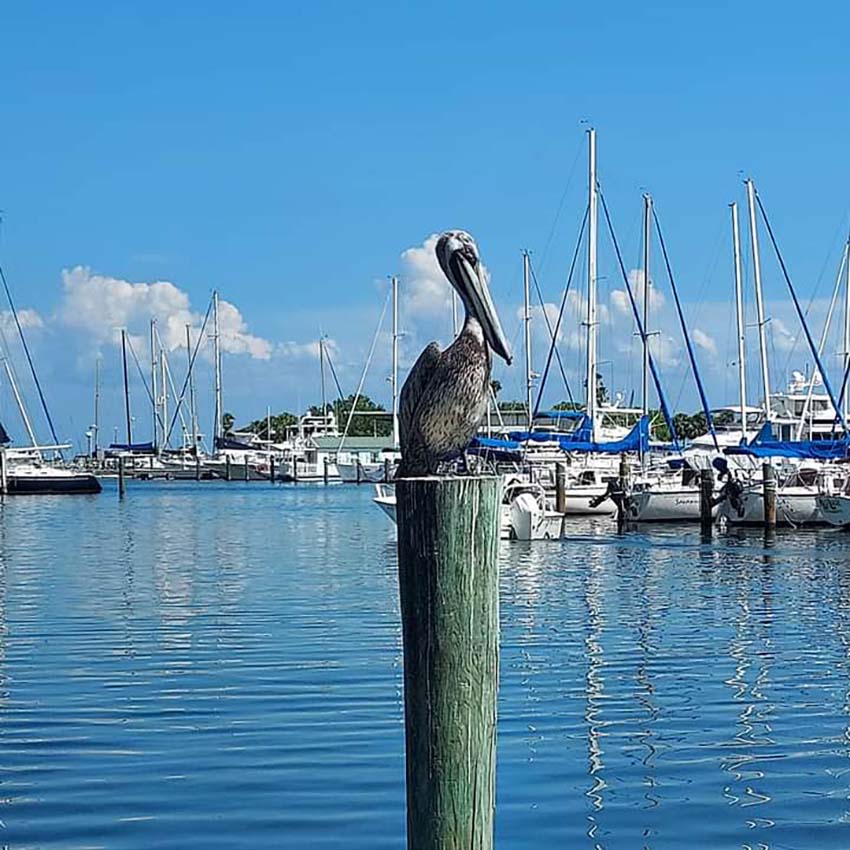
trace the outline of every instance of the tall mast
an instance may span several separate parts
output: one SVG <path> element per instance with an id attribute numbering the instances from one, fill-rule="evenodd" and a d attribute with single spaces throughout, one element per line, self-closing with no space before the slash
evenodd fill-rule
<path id="1" fill-rule="evenodd" d="M 37 442 L 33 428 L 25 407 L 7 357 L 3 357 L 3 365 L 17 405 L 20 414 L 32 446 L 37 446 Z"/>
<path id="2" fill-rule="evenodd" d="M 643 347 L 642 382 L 642 415 L 647 415 L 649 411 L 649 396 L 648 392 L 649 382 L 649 321 L 650 299 L 650 261 L 652 199 L 649 194 L 644 194 L 644 234 L 643 257 L 643 328 L 644 332 Z"/>
<path id="3" fill-rule="evenodd" d="M 755 188 L 752 180 L 748 179 L 745 183 L 747 189 L 749 220 L 756 302 L 760 357 L 760 362 L 764 395 L 763 407 L 766 422 L 772 420 L 771 404 L 770 381 L 769 377 L 766 328 L 767 320 L 765 316 L 762 287 L 755 202 Z"/>
<path id="4" fill-rule="evenodd" d="M 531 315 L 530 292 L 530 264 L 528 251 L 523 249 L 523 273 L 524 295 L 524 336 L 526 379 L 526 404 L 528 416 L 528 430 L 531 430 L 533 422 L 533 383 L 531 337 Z"/>
<path id="5" fill-rule="evenodd" d="M 150 319 L 150 355 L 151 371 L 150 375 L 152 414 L 152 439 L 155 447 L 159 450 L 160 446 L 159 436 L 158 415 L 157 374 L 157 362 L 155 342 L 156 326 L 156 318 Z"/>
<path id="6" fill-rule="evenodd" d="M 168 383 L 167 364 L 165 351 L 160 340 L 159 356 L 161 376 L 161 401 L 162 443 L 161 448 L 166 449 L 168 441 Z"/>
<path id="7" fill-rule="evenodd" d="M 740 402 L 743 440 L 747 438 L 747 405 L 745 335 L 746 331 L 744 321 L 742 281 L 739 224 L 737 203 L 730 203 L 732 220 L 733 252 L 735 283 L 736 315 L 738 351 L 738 363 Z"/>
<path id="8" fill-rule="evenodd" d="M 129 378 L 128 374 L 127 351 L 126 329 L 121 329 L 122 356 L 124 394 L 125 408 L 126 432 L 128 448 L 132 443 L 132 423 L 130 409 Z"/>
<path id="9" fill-rule="evenodd" d="M 320 366 L 321 397 L 322 413 L 322 433 L 327 434 L 327 412 L 326 387 L 325 374 L 324 351 L 324 337 L 320 332 L 319 344 Z"/>
<path id="10" fill-rule="evenodd" d="M 99 354 L 96 359 L 95 368 L 94 406 L 94 416 L 92 430 L 92 435 L 93 455 L 97 457 L 98 447 L 99 425 L 100 393 L 100 372 L 101 360 Z"/>
<path id="11" fill-rule="evenodd" d="M 850 370 L 850 236 L 848 238 L 845 250 L 846 270 L 843 333 L 843 355 L 844 375 Z M 850 394 L 845 386 L 843 393 L 843 410 L 845 422 L 850 418 Z"/>
<path id="12" fill-rule="evenodd" d="M 186 332 L 188 383 L 190 407 L 190 424 L 192 436 L 192 440 L 193 452 L 197 450 L 197 418 L 194 379 L 192 364 L 192 357 L 191 342 L 190 325 L 186 324 L 185 328 Z"/>
<path id="13" fill-rule="evenodd" d="M 213 452 L 218 450 L 218 442 L 222 435 L 223 410 L 222 397 L 221 362 L 220 335 L 219 308 L 219 297 L 217 289 L 213 294 L 214 334 L 214 367 L 215 415 L 213 441 Z"/>
<path id="14" fill-rule="evenodd" d="M 597 323 L 597 188 L 596 163 L 596 138 L 595 129 L 591 128 L 588 132 L 589 152 L 589 174 L 588 189 L 589 193 L 588 216 L 588 264 L 587 349 L 586 388 L 586 411 L 591 431 L 591 440 L 596 441 L 596 416 L 597 404 L 596 381 L 597 365 L 596 361 Z"/>
<path id="15" fill-rule="evenodd" d="M 398 398 L 398 341 L 399 337 L 398 328 L 398 278 L 394 275 L 391 279 L 392 293 L 392 372 L 391 376 L 392 398 L 392 413 L 393 447 L 398 449 L 399 443 Z"/>

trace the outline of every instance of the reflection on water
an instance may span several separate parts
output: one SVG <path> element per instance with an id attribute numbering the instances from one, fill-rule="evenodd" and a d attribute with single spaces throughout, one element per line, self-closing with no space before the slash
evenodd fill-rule
<path id="1" fill-rule="evenodd" d="M 52 848 L 400 848 L 404 846 L 403 722 L 394 533 L 365 488 L 202 484 L 136 484 L 121 504 L 110 491 L 98 498 L 8 499 L 0 511 L 0 846 Z M 829 530 L 764 533 L 738 529 L 703 542 L 697 529 L 645 529 L 618 534 L 607 522 L 575 522 L 570 542 L 505 545 L 502 560 L 502 672 L 499 712 L 497 843 L 509 848 L 845 848 L 850 845 L 850 537 Z"/>

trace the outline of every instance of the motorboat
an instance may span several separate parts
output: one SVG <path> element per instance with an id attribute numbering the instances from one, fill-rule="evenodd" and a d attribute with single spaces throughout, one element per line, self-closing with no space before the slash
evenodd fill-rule
<path id="1" fill-rule="evenodd" d="M 540 484 L 526 480 L 520 476 L 512 475 L 505 478 L 501 506 L 501 518 L 500 537 L 504 540 L 518 540 L 522 541 L 556 539 L 563 536 L 564 515 L 552 510 L 548 506 L 546 490 Z M 376 484 L 374 502 L 395 524 L 396 521 L 396 498 L 393 485 Z"/>

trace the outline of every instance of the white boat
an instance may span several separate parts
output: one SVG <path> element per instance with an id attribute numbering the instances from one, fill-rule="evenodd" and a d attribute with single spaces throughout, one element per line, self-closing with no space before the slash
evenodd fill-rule
<path id="1" fill-rule="evenodd" d="M 817 484 L 818 470 L 811 468 L 800 468 L 783 479 L 778 476 L 776 499 L 776 521 L 778 525 L 798 526 L 824 523 L 825 519 L 818 504 L 819 492 Z M 763 482 L 755 476 L 749 483 L 736 486 L 727 486 L 725 496 L 719 506 L 718 516 L 733 525 L 764 524 Z"/>
<path id="2" fill-rule="evenodd" d="M 559 539 L 563 534 L 564 516 L 548 508 L 547 503 L 546 492 L 541 485 L 526 481 L 517 476 L 513 476 L 506 479 L 501 506 L 501 524 L 500 539 L 528 541 L 532 540 Z M 393 488 L 384 484 L 376 484 L 374 502 L 395 524 L 396 521 L 396 498 Z"/>
<path id="3" fill-rule="evenodd" d="M 90 472 L 30 462 L 11 463 L 6 471 L 6 492 L 11 495 L 90 494 L 100 493 L 102 488 L 96 476 Z"/>
<path id="4" fill-rule="evenodd" d="M 660 483 L 640 490 L 634 491 L 627 496 L 625 505 L 626 517 L 631 522 L 700 522 L 700 493 L 698 487 Z M 716 518 L 718 511 L 716 505 L 712 510 L 712 517 Z"/>

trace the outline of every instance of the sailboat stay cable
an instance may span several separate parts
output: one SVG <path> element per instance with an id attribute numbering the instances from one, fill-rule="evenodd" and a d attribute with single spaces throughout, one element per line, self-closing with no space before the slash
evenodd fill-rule
<path id="1" fill-rule="evenodd" d="M 154 397 L 148 384 L 143 371 L 138 357 L 132 344 L 131 338 L 128 333 L 126 342 L 132 356 L 142 383 L 146 391 L 149 400 L 155 407 Z M 156 422 L 164 429 L 164 424 L 158 410 L 155 413 Z M 154 438 L 154 443 L 157 441 Z"/>
<path id="2" fill-rule="evenodd" d="M 166 377 L 174 398 L 178 396 L 167 354 L 165 350 L 158 327 L 155 332 L 160 348 L 162 354 Z M 181 411 L 178 411 L 180 420 L 184 435 L 184 439 L 189 433 L 185 419 Z M 167 440 L 164 447 L 168 445 Z"/>
<path id="3" fill-rule="evenodd" d="M 614 232 L 612 221 L 604 194 L 599 186 L 599 197 L 601 201 L 606 222 L 626 290 L 628 295 L 639 336 L 643 344 L 647 345 L 647 336 L 627 273 L 620 248 Z M 673 420 L 663 389 L 655 361 L 650 351 L 648 358 L 650 370 L 659 400 L 662 414 L 669 429 L 674 448 L 680 452 L 681 448 Z"/>
<path id="4" fill-rule="evenodd" d="M 59 440 L 46 401 L 34 364 L 26 338 L 15 307 L 3 268 L 0 265 L 0 276 L 22 345 L 39 397 L 54 443 L 58 444 Z"/>
<path id="5" fill-rule="evenodd" d="M 180 395 L 176 405 L 175 411 L 171 419 L 165 439 L 166 445 L 169 440 L 183 403 L 188 385 L 192 376 L 195 362 L 201 343 L 204 338 L 204 332 L 208 322 L 212 309 L 213 301 L 211 300 L 209 304 L 193 351 L 189 362 L 186 376 L 184 380 Z"/>
<path id="6" fill-rule="evenodd" d="M 344 394 L 332 359 L 326 345 L 324 348 L 324 356 L 327 362 L 339 396 L 340 400 L 344 399 Z"/>
<path id="7" fill-rule="evenodd" d="M 589 206 L 586 206 L 580 230 L 561 301 L 558 316 L 554 330 L 551 335 L 550 347 L 547 356 L 546 364 L 542 374 L 534 410 L 535 415 L 538 413 L 554 353 L 557 351 L 556 343 L 562 322 L 567 299 L 572 283 L 580 252 L 589 213 Z M 571 394 L 567 383 L 568 393 L 571 403 L 575 404 Z M 559 364 L 561 361 L 560 354 L 558 354 Z"/>
<path id="8" fill-rule="evenodd" d="M 553 329 L 546 307 L 538 280 L 529 255 L 529 268 L 543 316 L 545 321 L 550 338 L 550 344 L 555 345 L 554 351 L 569 400 L 574 403 L 573 396 L 559 350 L 557 349 L 556 340 L 557 338 Z"/>
<path id="9" fill-rule="evenodd" d="M 822 356 L 825 349 L 839 293 L 842 287 L 845 265 L 847 261 L 847 251 L 845 250 L 842 255 L 825 320 L 818 347 L 818 351 Z M 803 407 L 796 430 L 796 440 L 802 440 L 803 433 L 805 428 L 806 420 L 809 416 L 814 395 L 815 381 L 814 374 L 809 382 Z M 840 392 L 839 397 L 839 404 L 843 398 Z"/>
<path id="10" fill-rule="evenodd" d="M 670 284 L 689 358 L 706 420 L 707 425 L 716 449 L 720 449 L 713 419 L 702 380 L 691 338 L 688 329 L 671 266 L 665 242 L 655 206 L 652 206 L 652 216 L 655 226 L 668 278 Z"/>
<path id="11" fill-rule="evenodd" d="M 381 312 L 366 361 L 360 379 L 348 416 L 345 428 L 338 447 L 337 452 L 341 451 L 348 434 L 349 430 L 365 380 L 376 346 L 383 325 L 390 299 L 390 293 L 388 293 Z"/>
<path id="12" fill-rule="evenodd" d="M 804 315 L 782 255 L 779 248 L 759 193 L 755 191 L 755 197 L 775 253 L 793 301 L 797 313 L 816 365 L 835 410 L 837 420 L 847 434 L 847 426 L 843 413 L 833 391 L 827 374 L 823 366 Z"/>

